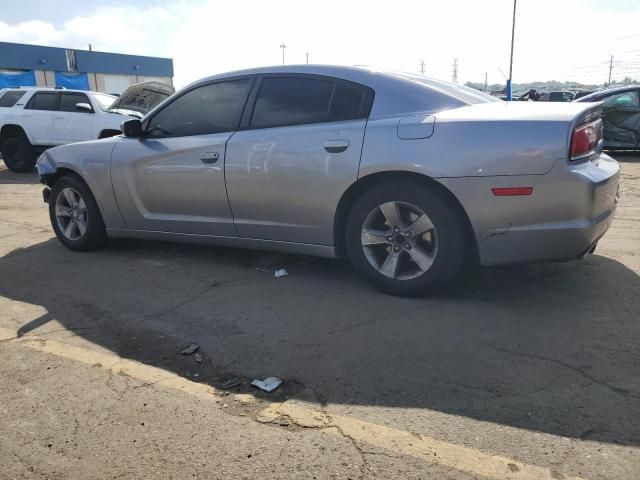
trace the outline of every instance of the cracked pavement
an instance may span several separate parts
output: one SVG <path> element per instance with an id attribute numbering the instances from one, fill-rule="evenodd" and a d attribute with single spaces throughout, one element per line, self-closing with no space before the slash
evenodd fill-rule
<path id="1" fill-rule="evenodd" d="M 53 237 L 36 176 L 11 174 L 0 162 L 0 333 L 0 413 L 0 479 L 61 478 L 261 478 L 418 479 L 527 478 L 528 472 L 548 472 L 549 478 L 632 479 L 640 478 L 640 296 L 640 157 L 625 154 L 622 160 L 621 199 L 614 224 L 592 255 L 578 262 L 483 269 L 469 268 L 446 292 L 419 300 L 383 296 L 361 281 L 346 262 L 252 251 L 153 242 L 119 241 L 100 251 L 85 254 L 67 251 Z M 248 386 L 251 379 L 276 376 L 286 381 L 270 395 Z M 192 342 L 199 344 L 202 362 L 178 352 Z M 497 459 L 509 468 L 493 476 L 484 464 Z M 240 378 L 241 385 L 225 392 L 220 389 L 227 378 Z M 69 346 L 69 357 L 52 353 L 52 342 Z M 274 279 L 275 268 L 286 268 L 291 276 Z"/>

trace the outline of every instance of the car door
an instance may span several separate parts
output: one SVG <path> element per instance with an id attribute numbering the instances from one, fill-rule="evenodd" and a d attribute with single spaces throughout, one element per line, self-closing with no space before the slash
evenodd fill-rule
<path id="1" fill-rule="evenodd" d="M 250 101 L 252 107 L 245 112 L 242 128 L 228 141 L 225 165 L 227 189 L 239 237 L 328 245 L 333 245 L 333 222 L 337 205 L 342 194 L 357 178 L 365 127 L 373 99 L 373 90 L 364 86 L 328 77 L 308 75 L 277 75 L 262 75 Z"/>
<path id="2" fill-rule="evenodd" d="M 244 77 L 196 86 L 178 95 L 150 118 L 143 122 L 144 135 L 140 138 L 123 137 L 115 146 L 111 160 L 112 183 L 127 228 L 139 230 L 225 236 L 236 236 L 225 187 L 224 170 L 226 143 L 237 128 L 253 81 L 253 77 Z"/>
<path id="3" fill-rule="evenodd" d="M 21 122 L 28 134 L 31 143 L 35 145 L 50 146 L 54 145 L 52 126 L 53 126 L 53 116 L 58 107 L 59 96 L 59 92 L 36 92 L 32 96 L 23 110 L 20 115 Z"/>
<path id="4" fill-rule="evenodd" d="M 54 144 L 59 145 L 76 142 L 90 140 L 97 138 L 94 125 L 95 119 L 95 112 L 87 95 L 79 92 L 64 92 L 60 94 L 60 100 L 58 110 L 53 116 L 53 134 Z M 83 102 L 91 107 L 91 111 L 83 111 L 78 109 L 76 105 Z"/>
<path id="5" fill-rule="evenodd" d="M 602 120 L 603 118 L 604 144 L 606 148 L 618 148 L 631 149 L 640 148 L 640 95 L 638 90 L 631 90 L 604 97 Z"/>

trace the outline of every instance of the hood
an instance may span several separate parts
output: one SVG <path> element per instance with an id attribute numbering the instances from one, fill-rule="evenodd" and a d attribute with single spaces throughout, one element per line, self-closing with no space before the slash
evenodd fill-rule
<path id="1" fill-rule="evenodd" d="M 109 112 L 119 113 L 141 117 L 150 111 L 154 107 L 173 94 L 175 90 L 172 86 L 159 82 L 153 81 L 135 84 L 126 89 L 115 101 L 109 108 Z"/>

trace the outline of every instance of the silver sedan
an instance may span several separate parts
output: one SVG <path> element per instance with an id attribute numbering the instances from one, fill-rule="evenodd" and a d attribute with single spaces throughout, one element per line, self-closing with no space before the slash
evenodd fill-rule
<path id="1" fill-rule="evenodd" d="M 328 257 L 348 257 L 356 269 L 383 291 L 403 295 L 417 295 L 448 283 L 468 260 L 485 265 L 578 258 L 593 250 L 612 220 L 617 201 L 619 165 L 602 152 L 601 106 L 597 103 L 507 103 L 465 87 L 410 74 L 331 66 L 285 66 L 247 70 L 209 77 L 188 86 L 149 112 L 143 119 L 124 122 L 122 136 L 49 149 L 37 160 L 54 231 L 62 243 L 73 250 L 89 250 L 102 246 L 108 237 L 159 239 L 276 250 Z"/>

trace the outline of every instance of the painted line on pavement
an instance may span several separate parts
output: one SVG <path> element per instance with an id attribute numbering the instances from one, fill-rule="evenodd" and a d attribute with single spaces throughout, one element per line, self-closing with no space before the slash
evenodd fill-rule
<path id="1" fill-rule="evenodd" d="M 348 438 L 357 443 L 366 444 L 413 457 L 428 463 L 452 468 L 486 478 L 501 480 L 582 480 L 578 477 L 568 477 L 543 467 L 527 464 L 499 455 L 492 455 L 477 449 L 364 421 L 349 417 L 329 414 L 321 410 L 300 405 L 291 399 L 283 403 L 271 403 L 257 415 L 257 420 L 262 423 L 269 423 L 283 416 L 288 418 L 296 425 L 308 428 L 316 428 L 331 435 Z M 191 381 L 169 371 L 132 360 L 120 357 L 114 353 L 80 347 L 33 335 L 17 338 L 15 332 L 0 327 L 0 338 L 25 347 L 92 366 L 98 365 L 109 371 L 126 375 L 147 384 L 170 388 L 204 399 L 213 400 L 224 392 L 207 385 Z M 239 399 L 248 396 L 234 395 Z"/>

